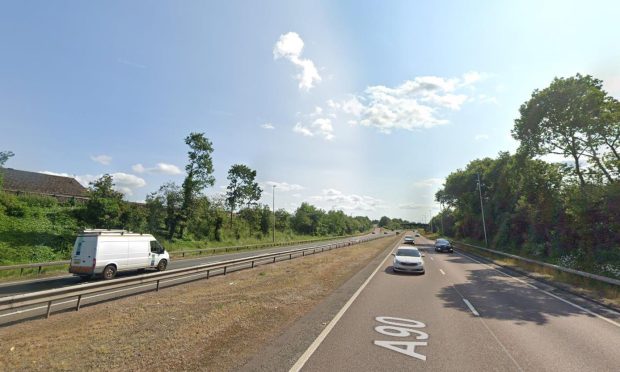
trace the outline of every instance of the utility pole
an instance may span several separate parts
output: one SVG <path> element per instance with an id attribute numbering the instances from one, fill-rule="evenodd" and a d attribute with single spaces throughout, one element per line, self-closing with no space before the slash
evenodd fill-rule
<path id="1" fill-rule="evenodd" d="M 275 229 L 276 225 L 275 206 L 275 191 L 276 185 L 271 185 L 273 186 L 272 191 L 272 204 L 273 222 L 273 236 L 272 240 L 275 244 Z"/>
<path id="2" fill-rule="evenodd" d="M 485 246 L 488 247 L 488 243 L 487 236 L 485 220 L 483 205 L 483 202 L 481 194 L 481 186 L 480 175 L 481 174 L 477 173 L 477 184 L 479 193 L 480 203 L 481 204 L 482 220 L 483 228 L 485 240 Z"/>
<path id="3" fill-rule="evenodd" d="M 429 210 L 429 218 L 430 232 L 433 233 L 432 220 L 432 210 Z"/>
<path id="4" fill-rule="evenodd" d="M 441 203 L 441 209 L 440 213 L 441 219 L 441 235 L 445 235 L 444 228 L 443 214 L 444 210 L 443 203 Z"/>

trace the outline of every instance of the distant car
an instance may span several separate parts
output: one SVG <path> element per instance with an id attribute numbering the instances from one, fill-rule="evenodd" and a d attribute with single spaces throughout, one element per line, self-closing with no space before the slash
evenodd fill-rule
<path id="1" fill-rule="evenodd" d="M 376 232 L 374 231 L 372 231 L 372 234 L 376 234 Z"/>
<path id="2" fill-rule="evenodd" d="M 392 255 L 394 256 L 393 265 L 393 271 L 398 271 L 411 272 L 423 274 L 425 273 L 424 262 L 423 257 L 425 256 L 418 249 L 414 247 L 400 246 Z"/>
<path id="3" fill-rule="evenodd" d="M 448 239 L 437 239 L 435 243 L 435 251 L 440 252 L 447 252 L 452 253 L 453 251 L 453 247 L 450 241 L 446 240 Z"/>
<path id="4" fill-rule="evenodd" d="M 386 231 L 384 231 L 384 234 L 388 234 L 388 232 Z"/>
<path id="5" fill-rule="evenodd" d="M 415 244 L 415 240 L 414 239 L 411 235 L 408 235 L 404 237 L 404 244 Z"/>
<path id="6" fill-rule="evenodd" d="M 420 237 L 420 235 L 421 234 L 417 233 L 416 232 L 415 237 Z"/>

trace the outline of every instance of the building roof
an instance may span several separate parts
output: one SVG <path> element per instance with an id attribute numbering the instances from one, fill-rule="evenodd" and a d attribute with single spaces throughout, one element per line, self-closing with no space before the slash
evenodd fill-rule
<path id="1" fill-rule="evenodd" d="M 68 196 L 85 198 L 88 197 L 88 190 L 80 184 L 76 179 L 69 177 L 59 176 L 27 171 L 17 170 L 10 168 L 0 168 L 0 172 L 3 176 L 2 188 L 7 191 L 31 193 L 41 194 L 55 196 Z"/>

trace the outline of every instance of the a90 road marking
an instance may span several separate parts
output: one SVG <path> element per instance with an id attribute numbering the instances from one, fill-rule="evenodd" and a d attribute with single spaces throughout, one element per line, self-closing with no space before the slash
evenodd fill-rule
<path id="1" fill-rule="evenodd" d="M 384 324 L 375 327 L 375 331 L 383 335 L 402 338 L 406 337 L 410 337 L 414 335 L 416 340 L 428 340 L 428 334 L 417 329 L 425 328 L 425 324 L 421 322 L 414 320 L 402 318 L 381 316 L 374 318 L 380 323 Z M 416 352 L 416 347 L 421 346 L 427 346 L 427 342 L 423 341 L 395 341 L 375 340 L 373 344 L 425 361 L 426 356 Z"/>

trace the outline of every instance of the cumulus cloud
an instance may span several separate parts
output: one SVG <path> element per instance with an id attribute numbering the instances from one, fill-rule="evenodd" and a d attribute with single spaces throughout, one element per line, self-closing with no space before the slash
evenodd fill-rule
<path id="1" fill-rule="evenodd" d="M 276 186 L 277 191 L 282 191 L 286 192 L 291 191 L 297 191 L 302 190 L 305 188 L 304 187 L 298 184 L 290 184 L 286 182 L 266 181 L 268 182 L 265 182 L 266 187 L 270 189 L 274 186 Z"/>
<path id="2" fill-rule="evenodd" d="M 103 155 L 92 156 L 90 157 L 91 159 L 92 160 L 103 165 L 108 165 L 111 163 L 112 157 L 107 155 L 101 154 Z"/>
<path id="3" fill-rule="evenodd" d="M 429 179 L 425 179 L 418 181 L 414 182 L 413 186 L 416 187 L 420 188 L 424 188 L 437 187 L 442 185 L 445 179 L 441 178 L 427 178 Z"/>
<path id="4" fill-rule="evenodd" d="M 288 33 L 281 35 L 274 47 L 273 51 L 274 59 L 278 59 L 283 58 L 288 60 L 294 64 L 300 71 L 296 77 L 299 82 L 299 89 L 308 91 L 315 86 L 315 84 L 322 80 L 313 61 L 301 58 L 301 54 L 304 47 L 304 43 L 300 36 L 294 32 L 288 32 Z"/>
<path id="5" fill-rule="evenodd" d="M 180 169 L 176 166 L 171 164 L 163 163 L 158 163 L 153 167 L 145 167 L 139 163 L 132 166 L 132 170 L 137 173 L 161 174 L 170 175 L 177 175 L 182 173 Z"/>
<path id="6" fill-rule="evenodd" d="M 473 71 L 464 74 L 458 78 L 448 78 L 433 76 L 423 76 L 408 80 L 395 87 L 390 87 L 379 85 L 367 87 L 362 94 L 355 95 L 348 99 L 341 102 L 327 101 L 328 107 L 346 114 L 354 119 L 348 121 L 352 124 L 377 128 L 380 132 L 389 133 L 393 130 L 398 129 L 414 130 L 420 128 L 428 128 L 448 123 L 444 115 L 448 111 L 458 111 L 469 100 L 476 100 L 462 91 L 466 87 L 472 88 L 474 84 L 485 78 L 485 74 Z"/>
<path id="7" fill-rule="evenodd" d="M 331 119 L 323 117 L 312 120 L 311 124 L 305 125 L 299 122 L 293 127 L 293 132 L 299 133 L 305 136 L 312 137 L 317 136 L 329 141 L 333 140 L 335 138 L 333 125 Z"/>
<path id="8" fill-rule="evenodd" d="M 146 186 L 146 181 L 138 176 L 121 172 L 111 173 L 114 184 L 114 189 L 122 193 L 127 196 L 131 196 L 136 189 Z M 60 173 L 48 171 L 41 171 L 41 173 L 52 175 L 75 178 L 83 187 L 88 187 L 90 183 L 102 177 L 104 174 L 94 175 L 87 174 L 85 175 L 71 175 L 67 173 Z"/>
<path id="9" fill-rule="evenodd" d="M 261 125 L 261 128 L 269 130 L 271 130 L 275 129 L 275 126 L 273 124 L 269 123 L 266 123 Z"/>
<path id="10" fill-rule="evenodd" d="M 327 204 L 331 209 L 336 210 L 350 211 L 354 210 L 359 211 L 374 211 L 382 207 L 382 200 L 366 195 L 347 194 L 335 189 L 323 189 L 321 195 L 311 197 L 311 200 L 316 201 L 323 204 Z"/>
<path id="11" fill-rule="evenodd" d="M 413 210 L 420 210 L 427 211 L 435 207 L 433 205 L 423 204 L 409 203 L 407 204 L 400 204 L 399 207 L 400 209 Z"/>
<path id="12" fill-rule="evenodd" d="M 474 138 L 476 141 L 487 140 L 489 139 L 489 135 L 485 134 L 476 134 L 474 137 Z"/>

